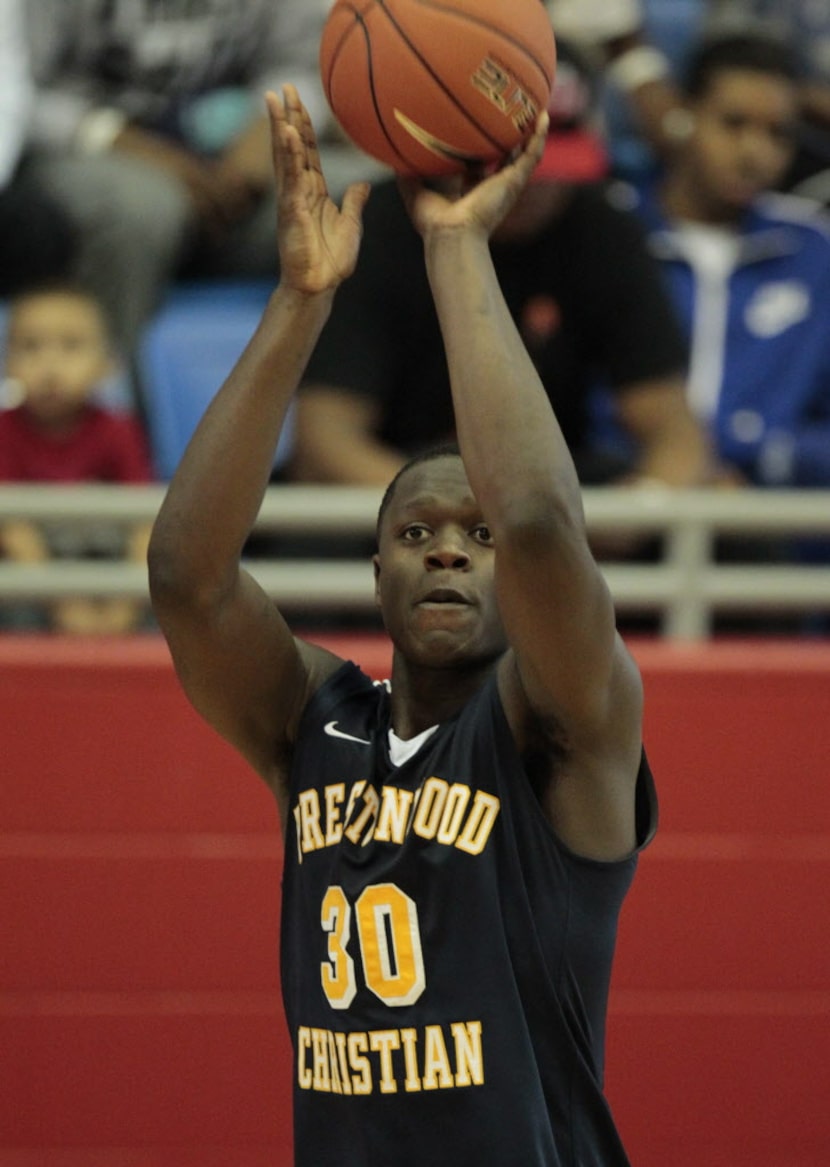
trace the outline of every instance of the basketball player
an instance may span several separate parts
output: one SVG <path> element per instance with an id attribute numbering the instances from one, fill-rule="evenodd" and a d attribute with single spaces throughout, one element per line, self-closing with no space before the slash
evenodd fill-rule
<path id="1" fill-rule="evenodd" d="M 628 1162 L 602 1092 L 605 1012 L 618 913 L 654 819 L 653 788 L 641 741 L 642 681 L 615 629 L 611 599 L 587 545 L 577 478 L 550 405 L 506 309 L 490 261 L 488 237 L 526 184 L 542 149 L 546 117 L 518 159 L 454 200 L 411 181 L 401 187 L 419 233 L 451 368 L 460 453 L 441 452 L 408 466 L 392 482 L 381 508 L 374 568 L 378 603 L 394 647 L 391 684 L 373 684 L 356 666 L 293 636 L 272 602 L 240 566 L 240 554 L 262 500 L 284 414 L 338 288 L 356 263 L 365 186 L 351 187 L 339 211 L 326 195 L 312 125 L 294 89 L 286 87 L 283 100 L 269 94 L 278 192 L 281 280 L 250 343 L 192 440 L 157 519 L 150 552 L 152 597 L 183 685 L 199 712 L 244 755 L 276 793 L 285 840 L 282 921 L 282 988 L 294 1050 L 295 1162 L 302 1167 L 549 1167 L 560 1164 L 612 1167 Z"/>

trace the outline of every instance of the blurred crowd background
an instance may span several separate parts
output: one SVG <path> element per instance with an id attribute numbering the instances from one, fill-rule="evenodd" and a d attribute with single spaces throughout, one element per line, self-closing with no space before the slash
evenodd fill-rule
<path id="1" fill-rule="evenodd" d="M 274 463 L 274 481 L 382 486 L 417 448 L 452 437 L 446 366 L 418 248 L 390 173 L 345 140 L 326 105 L 317 69 L 318 40 L 332 0 L 0 0 L 0 482 L 162 482 L 170 477 L 195 422 L 237 357 L 279 275 L 265 90 L 295 82 L 320 134 L 324 171 L 335 199 L 356 178 L 373 182 L 359 268 L 339 295 Z M 507 300 L 553 401 L 585 485 L 627 489 L 709 486 L 732 490 L 830 488 L 830 8 L 824 0 L 547 0 L 560 51 L 548 146 L 533 181 L 492 245 Z M 62 531 L 59 525 L 0 519 L 0 556 L 25 563 L 63 556 L 144 558 L 148 526 Z M 143 604 L 80 599 L 44 605 L 0 604 L 0 628 L 119 633 L 153 626 Z M 823 564 L 830 560 L 826 542 L 779 539 L 719 543 L 719 557 Z M 618 538 L 597 544 L 601 556 L 651 562 L 662 554 L 657 542 Z M 306 552 L 315 541 L 296 538 L 275 547 L 286 555 Z M 828 628 L 822 619 L 795 625 L 821 636 Z"/>

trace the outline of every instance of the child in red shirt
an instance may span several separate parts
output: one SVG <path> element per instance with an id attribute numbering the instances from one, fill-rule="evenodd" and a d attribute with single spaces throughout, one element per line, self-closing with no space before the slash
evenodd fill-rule
<path id="1" fill-rule="evenodd" d="M 116 413 L 96 403 L 94 394 L 114 367 L 104 310 L 94 298 L 79 288 L 57 285 L 23 292 L 12 301 L 9 314 L 5 373 L 12 392 L 20 395 L 20 403 L 0 412 L 0 482 L 63 483 L 145 483 L 154 479 L 145 433 L 136 417 Z M 128 532 L 96 523 L 84 529 L 9 519 L 0 525 L 0 553 L 18 562 L 38 562 L 57 556 L 121 556 L 144 563 L 150 524 L 138 524 Z M 123 598 L 63 598 L 50 606 L 45 623 L 55 631 L 83 633 L 122 633 L 134 629 L 146 615 L 146 605 Z"/>

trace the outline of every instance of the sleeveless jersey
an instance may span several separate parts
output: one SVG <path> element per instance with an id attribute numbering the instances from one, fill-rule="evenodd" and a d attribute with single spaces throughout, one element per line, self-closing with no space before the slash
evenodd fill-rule
<path id="1" fill-rule="evenodd" d="M 543 814 L 515 746 L 493 677 L 451 720 L 443 724 L 398 768 L 388 756 L 389 691 L 347 662 L 315 694 L 304 713 L 292 764 L 289 822 L 286 827 L 281 946 L 283 1000 L 294 1050 L 294 1134 L 296 1167 L 617 1167 L 628 1163 L 602 1091 L 605 1016 L 618 913 L 635 871 L 636 855 L 612 864 L 577 858 L 559 841 Z M 651 836 L 656 812 L 651 778 L 644 755 L 637 786 L 639 843 Z"/>

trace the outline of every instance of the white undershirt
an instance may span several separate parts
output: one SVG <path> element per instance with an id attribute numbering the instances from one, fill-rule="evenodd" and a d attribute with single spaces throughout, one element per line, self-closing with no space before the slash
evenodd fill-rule
<path id="1" fill-rule="evenodd" d="M 439 728 L 437 724 L 423 731 L 411 739 L 406 740 L 400 739 L 390 727 L 388 733 L 390 759 L 395 766 L 401 766 L 416 753 L 422 744 Z"/>

